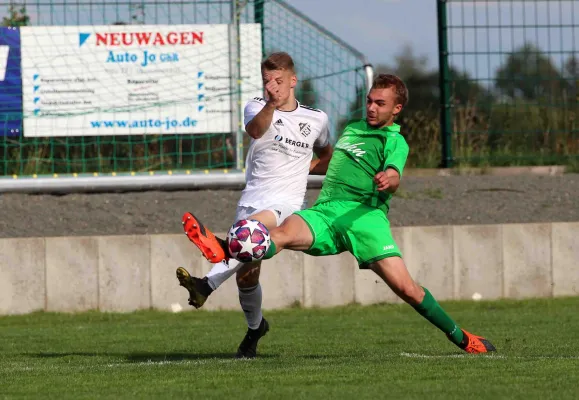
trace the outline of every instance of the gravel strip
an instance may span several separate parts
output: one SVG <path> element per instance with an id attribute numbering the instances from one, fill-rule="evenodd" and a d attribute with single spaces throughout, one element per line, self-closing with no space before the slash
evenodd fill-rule
<path id="1" fill-rule="evenodd" d="M 10 194 L 0 195 L 0 209 L 2 213 L 0 224 L 0 237 L 35 237 L 156 234 L 182 232 L 180 218 L 185 211 L 192 211 L 213 230 L 224 232 L 232 222 L 240 192 L 232 190 L 205 190 L 201 191 L 150 192 L 91 194 L 72 194 L 63 196 Z M 566 174 L 561 176 L 489 176 L 409 177 L 403 180 L 399 193 L 392 201 L 390 215 L 392 226 L 411 226 L 579 221 L 579 174 Z M 310 189 L 307 196 L 310 206 L 316 200 L 319 190 Z"/>

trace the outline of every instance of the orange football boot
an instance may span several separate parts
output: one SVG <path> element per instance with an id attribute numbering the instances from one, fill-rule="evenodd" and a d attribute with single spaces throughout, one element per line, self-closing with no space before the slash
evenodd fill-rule
<path id="1" fill-rule="evenodd" d="M 482 337 L 474 335 L 462 329 L 464 337 L 459 347 L 468 353 L 477 354 L 482 353 L 493 352 L 497 349 L 486 339 Z"/>
<path id="2" fill-rule="evenodd" d="M 213 263 L 218 263 L 224 260 L 228 260 L 229 256 L 226 251 L 225 241 L 218 238 L 197 219 L 192 213 L 186 212 L 183 216 L 182 221 L 185 232 L 189 240 L 197 246 L 207 260 Z"/>

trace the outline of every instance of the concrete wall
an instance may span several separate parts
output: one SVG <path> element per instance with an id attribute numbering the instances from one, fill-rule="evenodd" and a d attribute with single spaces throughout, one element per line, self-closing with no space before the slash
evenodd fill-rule
<path id="1" fill-rule="evenodd" d="M 185 266 L 193 275 L 202 276 L 211 268 L 184 235 L 151 235 L 145 236 L 72 237 L 0 239 L 0 314 L 20 314 L 39 310 L 73 312 L 95 309 L 107 311 L 123 312 L 150 308 L 170 310 L 172 304 L 178 303 L 186 310 L 193 309 L 187 305 L 188 292 L 179 286 L 175 276 L 175 268 Z M 470 299 L 474 293 L 480 293 L 484 299 L 566 296 L 579 295 L 579 223 L 531 224 L 415 227 L 395 228 L 393 233 L 402 250 L 411 274 L 439 299 Z M 359 269 L 350 254 L 316 258 L 297 252 L 284 251 L 274 259 L 264 262 L 261 277 L 265 309 L 288 307 L 297 303 L 307 307 L 325 307 L 353 303 L 368 304 L 400 301 L 373 272 Z M 204 308 L 210 310 L 239 308 L 235 279 L 231 279 L 210 297 Z"/>

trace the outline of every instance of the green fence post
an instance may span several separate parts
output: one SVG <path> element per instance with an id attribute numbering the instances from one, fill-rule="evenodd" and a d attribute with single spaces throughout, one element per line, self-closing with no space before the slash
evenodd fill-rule
<path id="1" fill-rule="evenodd" d="M 442 141 L 442 168 L 451 168 L 453 163 L 452 154 L 452 130 L 450 105 L 450 86 L 449 88 L 450 74 L 448 60 L 448 49 L 447 30 L 448 26 L 447 21 L 447 0 L 437 0 L 437 7 L 438 44 L 439 56 L 439 77 L 440 99 L 440 122 Z"/>
<path id="2" fill-rule="evenodd" d="M 264 20 L 265 20 L 264 15 L 264 10 L 265 0 L 255 0 L 254 9 L 254 19 L 255 23 L 259 23 L 260 25 L 261 32 L 262 54 L 262 58 L 265 57 L 265 53 Z"/>

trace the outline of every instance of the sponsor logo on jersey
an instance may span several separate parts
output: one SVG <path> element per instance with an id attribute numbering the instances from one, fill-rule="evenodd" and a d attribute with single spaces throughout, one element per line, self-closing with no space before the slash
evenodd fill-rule
<path id="1" fill-rule="evenodd" d="M 301 134 L 305 137 L 307 137 L 311 132 L 311 128 L 309 124 L 307 123 L 299 123 L 300 131 Z"/>
<path id="2" fill-rule="evenodd" d="M 309 148 L 309 143 L 293 140 L 289 138 L 285 138 L 281 135 L 276 135 L 274 138 L 275 141 L 292 146 L 296 147 L 305 148 Z"/>
<path id="3" fill-rule="evenodd" d="M 354 143 L 349 142 L 346 140 L 342 139 L 336 144 L 335 148 L 337 149 L 341 149 L 353 154 L 354 156 L 358 158 L 363 156 L 366 152 L 366 151 L 362 149 L 358 146 L 366 144 L 364 142 Z"/>
<path id="4" fill-rule="evenodd" d="M 283 121 L 280 119 L 279 119 L 273 124 L 276 126 L 284 126 Z"/>
<path id="5" fill-rule="evenodd" d="M 296 141 L 288 138 L 285 138 L 285 144 L 288 144 L 292 146 L 304 148 L 309 148 L 309 144 L 305 142 Z"/>

